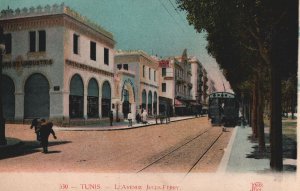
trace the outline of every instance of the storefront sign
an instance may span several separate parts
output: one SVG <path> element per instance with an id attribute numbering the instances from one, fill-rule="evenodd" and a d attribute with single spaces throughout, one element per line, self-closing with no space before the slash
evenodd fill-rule
<path id="1" fill-rule="evenodd" d="M 162 60 L 160 61 L 159 62 L 159 66 L 163 68 L 168 68 L 169 66 L 169 60 Z"/>

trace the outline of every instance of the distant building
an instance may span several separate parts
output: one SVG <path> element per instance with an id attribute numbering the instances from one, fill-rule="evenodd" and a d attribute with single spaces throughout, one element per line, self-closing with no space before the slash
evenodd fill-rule
<path id="1" fill-rule="evenodd" d="M 195 57 L 191 57 L 189 60 L 189 62 L 191 65 L 191 73 L 192 71 L 191 83 L 193 84 L 191 92 L 193 101 L 194 100 L 196 100 L 196 103 L 201 104 L 202 104 L 203 100 L 202 101 L 203 87 L 203 67 L 200 61 Z"/>
<path id="2" fill-rule="evenodd" d="M 55 5 L 42 7 L 17 9 L 14 11 L 9 9 L 1 11 L 0 24 L 4 29 L 6 37 L 6 55 L 4 55 L 3 72 L 3 82 L 5 91 L 1 90 L 4 100 L 4 111 L 5 117 L 9 120 L 20 120 L 36 118 L 49 118 L 56 122 L 67 123 L 73 119 L 96 119 L 107 117 L 111 107 L 112 100 L 114 93 L 114 75 L 113 70 L 114 48 L 115 42 L 112 34 L 72 10 L 64 5 Z"/>
<path id="3" fill-rule="evenodd" d="M 146 53 L 142 51 L 118 51 L 115 56 L 115 69 L 116 73 L 119 77 L 118 85 L 115 87 L 120 86 L 116 90 L 122 104 L 121 108 L 122 115 L 126 118 L 129 110 L 135 115 L 136 111 L 140 113 L 144 110 L 148 111 L 148 115 L 156 115 L 159 111 L 158 106 L 159 102 L 158 100 L 159 94 L 158 61 L 150 56 Z"/>
<path id="4" fill-rule="evenodd" d="M 174 66 L 174 62 L 169 59 L 162 59 L 160 60 L 159 61 L 159 67 L 160 73 L 159 71 L 160 76 L 159 81 L 160 79 L 159 98 L 159 110 L 161 114 L 166 114 L 168 111 L 168 114 L 172 116 L 174 111 L 175 85 L 175 80 L 174 76 L 175 72 Z"/>
<path id="5" fill-rule="evenodd" d="M 215 86 L 215 82 L 212 80 L 214 79 L 208 78 L 208 94 L 210 94 L 217 91 L 216 87 Z"/>
<path id="6" fill-rule="evenodd" d="M 205 89 L 207 92 L 207 73 L 198 59 L 194 57 L 188 57 L 186 48 L 180 56 L 176 56 L 165 59 L 161 59 L 159 62 L 159 66 L 161 69 L 161 82 L 160 105 L 160 111 L 162 112 L 168 109 L 172 114 L 179 115 L 192 115 L 197 110 L 198 106 L 202 104 L 206 104 L 205 98 L 207 97 L 207 93 L 203 93 Z"/>

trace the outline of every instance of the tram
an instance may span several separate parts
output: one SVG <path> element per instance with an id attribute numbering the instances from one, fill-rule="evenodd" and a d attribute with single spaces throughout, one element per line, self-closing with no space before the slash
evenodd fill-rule
<path id="1" fill-rule="evenodd" d="M 209 97 L 208 116 L 211 120 L 212 125 L 213 125 L 235 126 L 238 122 L 239 118 L 239 106 L 238 101 L 235 95 L 231 93 L 227 92 L 214 92 L 209 95 Z"/>

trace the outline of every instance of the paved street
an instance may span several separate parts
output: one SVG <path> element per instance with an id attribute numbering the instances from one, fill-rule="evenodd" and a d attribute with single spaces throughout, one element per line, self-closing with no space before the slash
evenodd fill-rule
<path id="1" fill-rule="evenodd" d="M 22 171 L 27 172 L 129 172 L 133 173 L 138 172 L 180 172 L 184 173 L 193 172 L 216 172 L 230 138 L 233 128 L 229 128 L 223 133 L 220 127 L 211 127 L 207 117 L 197 118 L 164 124 L 124 130 L 104 131 L 56 131 L 58 139 L 55 141 L 51 135 L 50 140 L 49 154 L 42 154 L 39 145 L 35 140 L 35 135 L 28 125 L 6 125 L 6 136 L 21 139 L 24 143 L 10 152 L 0 154 L 0 170 L 3 172 Z"/>

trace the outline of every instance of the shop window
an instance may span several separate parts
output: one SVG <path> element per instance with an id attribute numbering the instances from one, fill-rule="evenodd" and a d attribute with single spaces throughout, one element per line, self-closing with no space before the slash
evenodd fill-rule
<path id="1" fill-rule="evenodd" d="M 109 49 L 105 48 L 104 49 L 104 64 L 109 65 Z"/>

